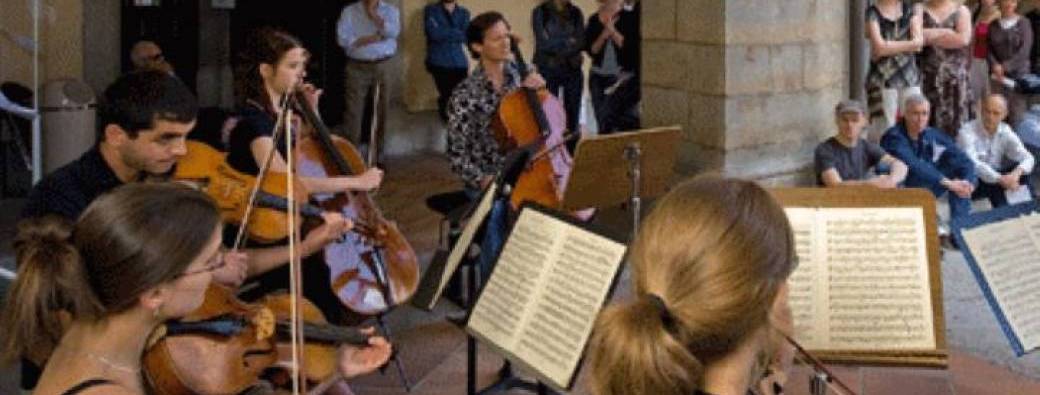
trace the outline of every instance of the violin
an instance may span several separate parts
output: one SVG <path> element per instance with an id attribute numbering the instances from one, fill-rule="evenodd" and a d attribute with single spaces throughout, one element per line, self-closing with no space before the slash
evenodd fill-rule
<path id="1" fill-rule="evenodd" d="M 418 287 L 419 274 L 416 254 L 396 225 L 386 219 L 367 192 L 353 191 L 345 193 L 312 195 L 312 201 L 327 211 L 338 212 L 356 223 L 365 224 L 371 231 L 366 234 L 348 233 L 343 240 L 327 245 L 324 251 L 325 262 L 331 271 L 331 288 L 345 307 L 364 316 L 379 314 L 410 299 Z M 299 175 L 311 177 L 328 177 L 358 175 L 368 169 L 357 149 L 347 140 L 333 136 L 307 101 L 294 94 L 296 108 L 313 132 L 299 140 L 294 150 Z"/>
<path id="2" fill-rule="evenodd" d="M 288 295 L 269 296 L 254 304 L 247 304 L 234 297 L 232 290 L 212 283 L 207 290 L 203 304 L 190 315 L 158 327 L 149 340 L 142 362 L 145 381 L 156 395 L 205 394 L 235 394 L 244 391 L 256 383 L 261 374 L 271 370 L 284 371 L 291 362 L 289 347 L 291 299 Z M 305 343 L 302 354 L 304 359 L 302 376 L 311 382 L 321 382 L 336 377 L 338 362 L 338 344 L 367 345 L 369 336 L 356 329 L 328 326 L 320 311 L 308 301 L 301 300 L 301 309 L 304 322 Z"/>
<path id="3" fill-rule="evenodd" d="M 287 201 L 288 189 L 288 177 L 285 173 L 270 171 L 260 181 L 260 189 L 256 196 L 256 207 L 250 212 L 250 221 L 243 221 L 248 210 L 250 194 L 257 182 L 257 177 L 245 174 L 234 169 L 226 162 L 226 155 L 204 143 L 188 140 L 186 144 L 187 154 L 179 160 L 172 179 L 184 182 L 204 192 L 214 200 L 225 223 L 238 224 L 247 223 L 246 232 L 251 239 L 263 243 L 271 243 L 285 239 L 288 235 Z M 302 205 L 300 213 L 307 217 L 320 219 L 324 210 L 312 205 Z M 294 179 L 294 195 L 297 202 L 307 202 L 308 194 L 300 181 Z"/>
<path id="4" fill-rule="evenodd" d="M 780 333 L 786 343 L 795 348 L 798 361 L 812 368 L 813 373 L 809 381 L 809 392 L 813 395 L 827 395 L 829 389 L 840 395 L 857 395 L 854 391 L 826 367 L 824 363 L 817 359 L 807 350 L 793 338 L 781 332 Z"/>
<path id="5" fill-rule="evenodd" d="M 534 90 L 529 88 L 522 88 L 505 96 L 500 103 L 497 114 L 492 121 L 492 128 L 501 152 L 507 152 L 519 149 L 528 151 L 528 163 L 515 182 L 510 198 L 511 207 L 516 211 L 524 201 L 531 201 L 550 208 L 561 208 L 563 192 L 570 174 L 573 161 L 568 151 L 560 148 L 565 141 L 566 113 L 561 103 L 545 89 Z M 526 78 L 530 72 L 517 43 L 514 39 L 511 48 L 522 78 Z"/>

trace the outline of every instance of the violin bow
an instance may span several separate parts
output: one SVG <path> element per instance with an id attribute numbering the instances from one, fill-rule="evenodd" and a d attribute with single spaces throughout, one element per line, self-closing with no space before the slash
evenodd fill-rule
<path id="1" fill-rule="evenodd" d="M 274 153 L 277 148 L 277 142 L 281 137 L 282 128 L 278 127 L 284 123 L 287 123 L 285 115 L 289 107 L 289 96 L 287 94 L 282 97 L 274 127 L 272 139 L 275 142 L 267 153 L 264 160 L 260 165 L 256 179 L 249 196 L 242 222 L 239 227 L 232 249 L 236 251 L 245 243 L 246 231 L 262 185 L 274 156 Z M 291 178 L 288 184 L 292 185 Z"/>
<path id="2" fill-rule="evenodd" d="M 377 135 L 379 124 L 378 116 L 381 91 L 381 83 L 377 83 L 373 85 L 373 91 L 372 114 L 369 131 L 368 167 L 372 167 L 376 166 L 379 148 L 378 144 Z"/>
<path id="3" fill-rule="evenodd" d="M 290 321 L 291 327 L 293 378 L 293 394 L 307 394 L 307 384 L 303 374 L 304 370 L 303 347 L 304 336 L 301 304 L 302 296 L 302 257 L 296 247 L 301 244 L 299 228 L 296 223 L 299 213 L 300 207 L 295 198 L 295 185 L 293 181 L 295 169 L 292 149 L 288 149 L 286 155 L 287 189 L 289 213 L 288 222 L 289 248 L 291 316 Z M 286 147 L 292 147 L 293 136 L 292 121 L 292 109 L 288 105 L 288 92 L 286 96 L 286 106 L 283 112 Z"/>
<path id="4" fill-rule="evenodd" d="M 848 395 L 856 395 L 856 392 L 853 391 L 834 374 L 818 359 L 811 354 L 791 337 L 781 331 L 780 333 L 788 343 L 794 347 L 800 360 L 813 368 L 814 374 L 810 384 L 812 395 L 825 395 L 827 388 L 835 389 L 839 394 Z"/>

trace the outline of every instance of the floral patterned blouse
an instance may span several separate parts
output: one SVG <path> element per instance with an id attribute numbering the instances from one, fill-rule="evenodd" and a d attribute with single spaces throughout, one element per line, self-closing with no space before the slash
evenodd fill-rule
<path id="1" fill-rule="evenodd" d="M 497 111 L 502 98 L 518 88 L 521 80 L 515 66 L 511 63 L 507 63 L 505 74 L 505 81 L 501 90 L 496 91 L 482 66 L 478 66 L 471 74 L 457 86 L 448 102 L 447 154 L 451 162 L 452 171 L 462 179 L 468 188 L 479 188 L 480 180 L 487 175 L 494 175 L 499 169 L 504 158 L 490 129 L 493 118 Z"/>

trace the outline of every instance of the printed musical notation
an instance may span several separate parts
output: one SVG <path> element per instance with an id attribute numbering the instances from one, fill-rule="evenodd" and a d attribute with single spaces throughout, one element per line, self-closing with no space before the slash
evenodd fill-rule
<path id="1" fill-rule="evenodd" d="M 787 213 L 794 230 L 799 266 L 789 280 L 791 288 L 790 301 L 794 316 L 796 337 L 802 344 L 811 349 L 862 350 L 911 350 L 932 349 L 936 348 L 923 217 L 921 208 L 786 208 Z"/>

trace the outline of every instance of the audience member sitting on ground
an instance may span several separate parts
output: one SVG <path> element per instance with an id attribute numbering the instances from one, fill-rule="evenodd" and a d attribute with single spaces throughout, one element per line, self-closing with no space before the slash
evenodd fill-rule
<path id="1" fill-rule="evenodd" d="M 896 188 L 907 176 L 907 168 L 905 164 L 887 153 L 877 144 L 861 138 L 861 133 L 868 122 L 861 102 L 851 100 L 840 101 L 835 110 L 835 117 L 838 130 L 837 134 L 818 145 L 814 152 L 814 168 L 818 186 L 831 186 L 871 185 L 880 188 Z M 880 163 L 891 169 L 889 174 L 871 177 L 871 169 L 875 167 Z"/>
<path id="2" fill-rule="evenodd" d="M 937 197 L 948 196 L 951 218 L 957 218 L 970 214 L 971 207 L 970 200 L 975 187 L 976 177 L 973 163 L 946 133 L 929 126 L 930 106 L 928 99 L 921 95 L 909 95 L 903 104 L 904 121 L 889 129 L 882 138 L 881 145 L 888 153 L 906 164 L 910 170 L 903 186 L 925 188 L 929 190 Z"/>
<path id="3" fill-rule="evenodd" d="M 960 130 L 957 141 L 958 145 L 974 163 L 979 182 L 971 198 L 987 197 L 994 208 L 1009 204 L 1006 193 L 1016 191 L 1021 187 L 1029 187 L 1027 176 L 1032 172 L 1035 162 L 1033 155 L 1029 153 L 1020 139 L 1008 124 L 1004 122 L 1008 113 L 1008 102 L 1001 94 L 990 94 L 982 103 L 980 118 L 967 123 Z"/>

